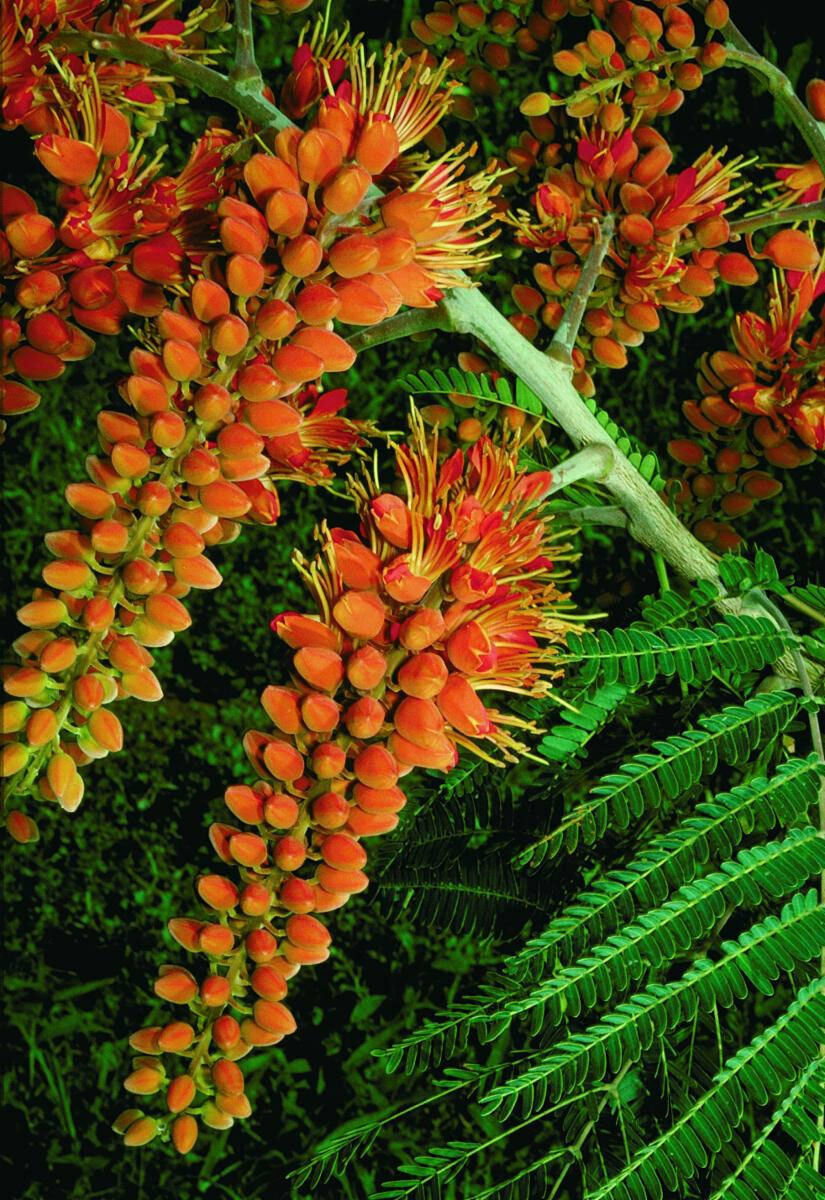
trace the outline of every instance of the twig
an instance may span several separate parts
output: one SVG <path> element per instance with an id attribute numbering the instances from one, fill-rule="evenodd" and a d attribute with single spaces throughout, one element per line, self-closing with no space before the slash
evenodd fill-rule
<path id="1" fill-rule="evenodd" d="M 724 64 L 747 69 L 763 81 L 771 95 L 779 102 L 793 122 L 825 175 L 825 124 L 818 122 L 798 96 L 789 80 L 782 70 L 763 57 L 741 32 L 731 20 L 720 30 L 728 54 Z M 708 6 L 709 0 L 692 0 L 693 6 L 703 13 Z"/>
<path id="2" fill-rule="evenodd" d="M 444 315 L 438 306 L 425 309 L 411 309 L 372 326 L 366 327 L 346 339 L 350 345 L 358 354 L 365 349 L 428 330 L 444 329 Z"/>
<path id="3" fill-rule="evenodd" d="M 595 287 L 598 276 L 612 237 L 615 221 L 613 213 L 609 212 L 599 226 L 599 231 L 588 254 L 571 297 L 566 307 L 561 321 L 553 337 L 548 355 L 572 369 L 572 354 L 588 301 Z"/>
<path id="4" fill-rule="evenodd" d="M 254 35 L 251 0 L 235 0 L 235 53 L 233 66 L 228 78 L 240 91 L 254 95 L 260 95 L 263 88 L 263 79 L 255 58 L 254 43 Z"/>
<path id="5" fill-rule="evenodd" d="M 551 495 L 583 479 L 598 481 L 604 479 L 612 469 L 614 455 L 610 447 L 603 445 L 589 445 L 553 467 L 551 473 L 551 483 L 547 496 Z"/>
<path id="6" fill-rule="evenodd" d="M 280 130 L 291 127 L 293 123 L 274 105 L 259 94 L 248 93 L 221 73 L 168 48 L 157 48 L 121 35 L 67 32 L 60 35 L 54 47 L 81 54 L 89 53 L 119 60 L 139 63 L 230 105 L 264 129 Z"/>

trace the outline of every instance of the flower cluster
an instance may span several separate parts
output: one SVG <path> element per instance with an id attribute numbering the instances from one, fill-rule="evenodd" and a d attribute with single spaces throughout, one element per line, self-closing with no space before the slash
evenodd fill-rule
<path id="1" fill-rule="evenodd" d="M 160 160 L 147 163 L 137 151 L 116 147 L 101 156 L 88 175 L 73 144 L 41 160 L 60 183 L 58 201 L 64 215 L 56 222 L 39 210 L 31 196 L 10 184 L 0 184 L 0 269 L 14 298 L 0 319 L 5 368 L 21 378 L 3 380 L 0 410 L 6 416 L 28 411 L 37 405 L 40 397 L 31 384 L 59 378 L 68 363 L 87 356 L 94 349 L 91 334 L 117 334 L 128 316 L 156 317 L 168 303 L 168 295 L 215 246 L 217 223 L 213 210 L 219 197 L 231 186 L 233 173 L 225 170 L 225 151 L 236 139 L 218 126 L 196 141 L 186 165 L 177 176 L 159 176 Z"/>
<path id="2" fill-rule="evenodd" d="M 812 240 L 799 230 L 784 230 L 770 238 L 761 253 L 777 266 L 767 292 L 767 316 L 751 311 L 739 312 L 730 324 L 734 351 L 720 350 L 701 356 L 698 378 L 701 400 L 684 403 L 683 412 L 701 438 L 677 438 L 668 443 L 671 456 L 686 468 L 675 499 L 692 514 L 695 535 L 721 549 L 734 548 L 742 540 L 727 522 L 750 511 L 755 503 L 778 494 L 782 484 L 758 465 L 762 459 L 772 467 L 790 469 L 812 462 L 815 451 L 825 450 L 825 313 L 820 302 L 814 329 L 809 332 L 803 327 L 815 301 L 825 293 L 825 257 L 821 258 Z"/>
<path id="3" fill-rule="evenodd" d="M 448 772 L 462 748 L 493 758 L 517 759 L 526 749 L 515 735 L 526 724 L 487 705 L 486 692 L 544 694 L 560 671 L 555 659 L 569 625 L 554 563 L 568 551 L 554 543 L 550 521 L 540 506 L 552 479 L 547 472 L 528 474 L 518 470 L 518 439 L 482 440 L 467 454 L 458 451 L 440 466 L 436 443 L 414 417 L 412 439 L 396 451 L 404 494 L 379 491 L 372 481 L 349 483 L 361 517 L 360 532 L 322 530 L 323 551 L 311 565 L 296 557 L 318 610 L 313 614 L 281 612 L 271 627 L 292 651 L 293 677 L 288 686 L 268 686 L 260 700 L 275 730 L 247 732 L 243 746 L 259 780 L 227 788 L 224 801 L 237 824 L 215 823 L 209 832 L 214 851 L 239 875 L 205 874 L 196 883 L 206 916 L 173 918 L 168 927 L 177 943 L 206 960 L 199 973 L 174 963 L 162 967 L 153 988 L 159 997 L 186 1010 L 178 1017 L 138 1030 L 130 1040 L 138 1054 L 124 1087 L 135 1096 L 162 1095 L 165 1112 L 153 1116 L 131 1107 L 114 1124 L 129 1146 L 168 1136 L 182 1154 L 193 1148 L 199 1123 L 222 1130 L 251 1114 L 239 1061 L 255 1047 L 273 1045 L 296 1029 L 295 1017 L 284 1003 L 290 981 L 303 965 L 320 963 L 329 956 L 330 934 L 319 917 L 368 887 L 363 839 L 391 831 L 405 802 L 402 779 L 416 767 Z"/>
<path id="4" fill-rule="evenodd" d="M 318 395 L 321 377 L 351 368 L 356 354 L 334 326 L 372 325 L 404 306 L 432 307 L 448 287 L 465 282 L 459 271 L 487 260 L 485 226 L 491 179 L 487 173 L 463 180 L 461 151 L 434 161 L 405 154 L 437 121 L 450 97 L 440 75 L 389 52 L 380 71 L 358 51 L 348 58 L 348 78 L 318 103 L 305 131 L 292 127 L 276 135 L 274 153 L 253 153 L 243 166 L 241 184 L 214 207 L 215 243 L 207 255 L 186 260 L 177 237 L 170 230 L 137 244 L 130 265 L 144 282 L 173 287 L 178 299 L 151 318 L 120 393 L 132 412 L 101 412 L 98 422 L 103 454 L 86 461 L 91 482 L 71 484 L 66 497 L 87 527 L 48 535 L 47 545 L 57 559 L 43 570 L 45 585 L 17 615 L 30 630 L 15 645 L 23 665 L 7 673 L 2 770 L 10 796 L 23 795 L 35 787 L 71 811 L 84 790 L 75 767 L 121 746 L 120 725 L 104 705 L 124 694 L 155 701 L 161 695 L 148 648 L 164 645 L 190 622 L 180 599 L 192 587 L 216 587 L 221 579 L 203 549 L 236 537 L 243 519 L 273 524 L 279 514 L 273 479 L 328 482 L 331 464 L 345 461 L 370 429 L 337 415 L 346 395 L 341 389 Z M 15 810 L 9 817 L 10 832 L 21 842 L 37 836 L 33 820 Z M 54 313 L 44 313 L 53 350 L 69 325 Z M 32 347 L 12 351 L 14 363 Z"/>

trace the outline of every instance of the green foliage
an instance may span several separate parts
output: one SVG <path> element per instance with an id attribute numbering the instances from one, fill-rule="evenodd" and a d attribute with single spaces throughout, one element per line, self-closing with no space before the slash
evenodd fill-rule
<path id="1" fill-rule="evenodd" d="M 659 676 L 676 677 L 686 684 L 700 683 L 723 671 L 737 677 L 761 669 L 780 656 L 790 639 L 767 618 L 744 615 L 729 616 L 707 627 L 683 628 L 665 627 L 661 635 L 641 625 L 569 635 L 567 653 L 560 656 L 562 662 L 579 665 L 581 682 L 590 684 L 597 680 L 610 684 L 621 681 L 632 687 L 651 683 Z"/>

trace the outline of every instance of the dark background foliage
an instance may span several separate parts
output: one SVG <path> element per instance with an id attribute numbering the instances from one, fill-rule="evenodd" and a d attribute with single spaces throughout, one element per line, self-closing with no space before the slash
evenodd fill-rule
<path id="1" fill-rule="evenodd" d="M 282 658 L 267 625 L 272 612 L 303 602 L 290 557 L 293 546 L 311 553 L 313 525 L 323 517 L 338 525 L 351 519 L 340 499 L 294 487 L 282 488 L 283 518 L 275 531 L 253 526 L 214 556 L 225 577 L 221 590 L 193 600 L 194 628 L 156 656 L 166 696 L 161 705 L 123 705 L 127 749 L 88 770 L 86 800 L 74 816 L 43 814 L 41 842 L 24 848 L 5 843 L 5 1176 L 18 1200 L 223 1196 L 253 1200 L 289 1195 L 285 1176 L 320 1138 L 347 1119 L 416 1097 L 422 1082 L 386 1076 L 372 1055 L 464 990 L 522 934 L 541 927 L 540 913 L 509 912 L 500 928 L 466 933 L 403 908 L 388 887 L 335 913 L 335 951 L 328 965 L 303 971 L 292 994 L 300 1028 L 286 1044 L 256 1056 L 249 1077 L 255 1116 L 226 1135 L 203 1137 L 203 1149 L 184 1162 L 158 1147 L 124 1153 L 108 1126 L 121 1104 L 127 1033 L 151 1016 L 150 986 L 157 963 L 172 950 L 164 922 L 189 907 L 193 875 L 211 862 L 205 829 L 220 813 L 223 787 L 246 776 L 239 738 L 258 721 L 257 695 L 266 682 L 281 679 Z M 127 333 L 118 340 L 100 339 L 95 355 L 46 387 L 40 409 L 14 421 L 3 452 L 4 641 L 18 635 L 13 611 L 26 601 L 45 558 L 42 534 L 70 523 L 62 491 L 69 480 L 82 477 L 84 457 L 93 449 L 95 413 L 110 403 L 130 343 Z M 696 317 L 673 317 L 622 372 L 599 380 L 599 401 L 617 421 L 660 453 L 681 424 L 680 403 L 691 396 L 695 358 L 701 349 L 724 344 L 726 324 L 742 293 L 722 292 Z M 777 163 L 803 156 L 793 132 L 741 74 L 720 72 L 671 120 L 669 135 L 683 164 L 711 143 Z M 814 502 L 815 469 L 785 475 L 785 492 L 761 508 L 747 532 L 774 556 L 782 572 L 821 583 L 822 513 Z M 586 536 L 574 582 L 579 608 L 626 622 L 637 598 L 657 586 L 652 563 L 624 534 Z M 364 352 L 348 380 L 352 413 L 379 419 L 383 428 L 402 429 L 407 395 L 395 380 L 407 370 L 453 362 L 454 342 L 436 339 Z M 809 0 L 788 0 L 764 15 L 758 5 L 734 4 L 734 15 L 751 39 L 805 79 L 824 72 L 811 41 Z M 580 776 L 582 785 L 686 716 L 687 706 L 676 684 L 634 704 L 618 734 L 598 741 Z M 410 1119 L 318 1195 L 358 1200 L 391 1172 L 394 1161 L 421 1150 L 421 1127 Z M 523 61 L 507 75 L 496 103 L 479 106 L 483 149 L 493 150 L 522 125 L 517 100 L 547 82 L 543 65 Z M 333 6 L 377 45 L 399 34 L 417 6 L 375 2 Z M 172 112 L 158 135 L 178 158 L 213 107 L 196 97 Z M 277 82 L 299 23 L 264 18 L 258 56 L 268 77 Z M 443 1141 L 485 1128 L 478 1113 L 444 1101 L 427 1112 L 426 1135 Z M 6 135 L 15 180 L 48 203 L 48 190 L 22 135 Z M 550 811 L 557 800 L 539 766 L 508 773 L 515 794 Z M 520 267 L 506 257 L 492 270 L 487 287 L 505 297 Z M 554 913 L 571 889 L 562 863 L 540 907 Z M 711 687 L 690 697 L 691 719 L 723 702 Z"/>

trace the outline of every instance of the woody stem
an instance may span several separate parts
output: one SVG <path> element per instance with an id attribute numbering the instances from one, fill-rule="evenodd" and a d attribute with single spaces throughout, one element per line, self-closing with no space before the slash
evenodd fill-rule
<path id="1" fill-rule="evenodd" d="M 599 228 L 598 233 L 588 254 L 571 297 L 567 304 L 561 321 L 553 337 L 548 355 L 567 367 L 572 368 L 572 354 L 589 298 L 593 291 L 605 256 L 610 244 L 614 227 L 614 217 L 612 211 L 606 215 Z"/>

